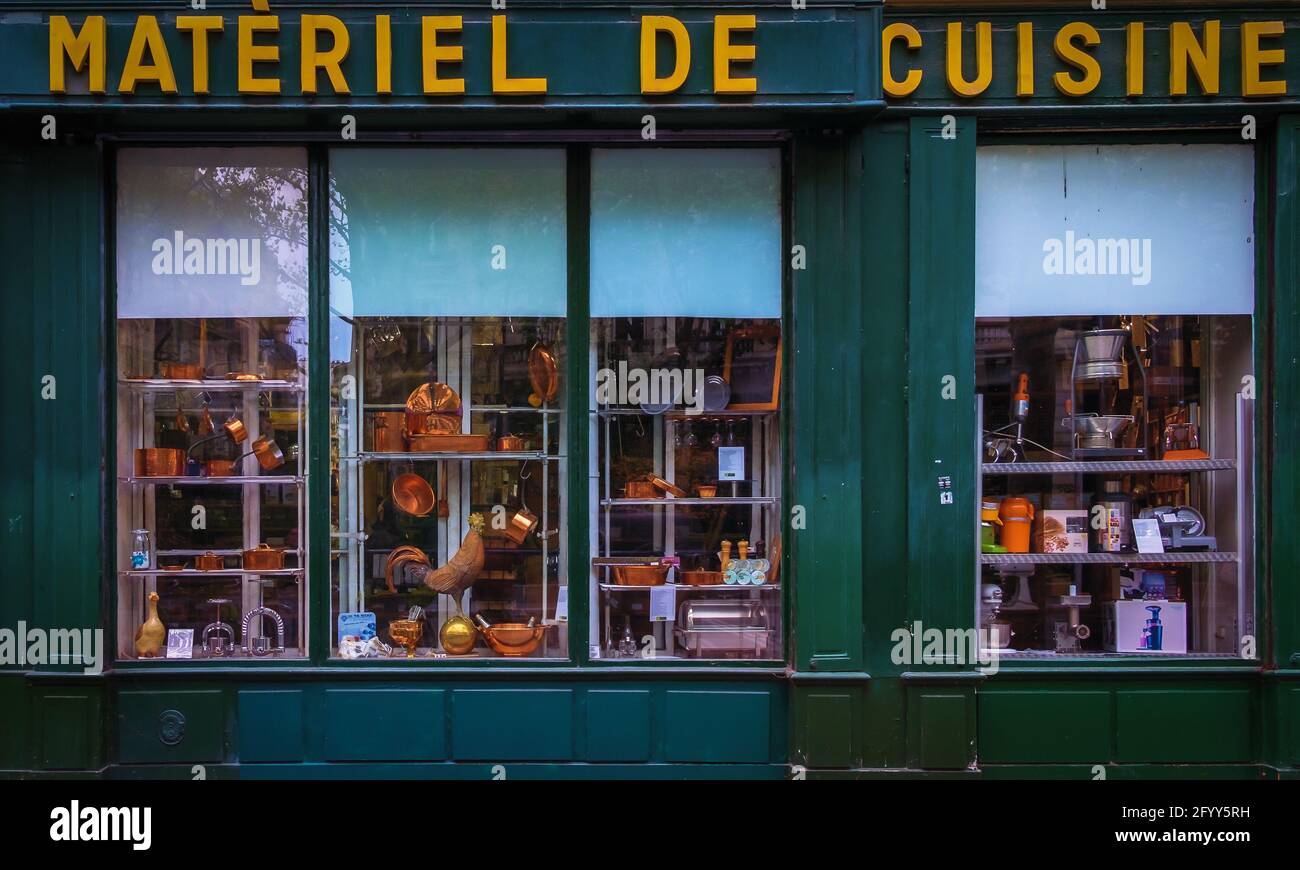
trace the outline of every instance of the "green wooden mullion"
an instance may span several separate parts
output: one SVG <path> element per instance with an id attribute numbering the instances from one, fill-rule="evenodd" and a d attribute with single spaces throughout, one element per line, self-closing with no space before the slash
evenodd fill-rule
<path id="1" fill-rule="evenodd" d="M 567 445 L 561 445 L 567 452 L 568 515 L 561 518 L 568 531 L 568 585 L 569 605 L 568 634 L 571 660 L 583 666 L 591 661 L 589 646 L 590 581 L 588 459 L 590 450 L 588 400 L 590 394 L 588 361 L 590 345 L 589 241 L 591 148 L 584 145 L 573 145 L 567 149 L 567 257 L 566 356 L 567 402 L 569 421 Z"/>
<path id="2" fill-rule="evenodd" d="M 329 658 L 331 635 L 330 492 L 330 443 L 329 293 L 328 148 L 316 144 L 308 150 L 308 230 L 309 246 L 308 299 L 309 371 L 307 400 L 308 442 L 306 493 L 309 541 L 305 582 L 308 605 L 306 622 L 314 628 L 309 633 L 308 655 L 314 665 L 326 664 Z"/>
<path id="3" fill-rule="evenodd" d="M 927 628 L 958 629 L 972 627 L 974 621 L 975 579 L 974 495 L 975 491 L 974 400 L 975 118 L 957 118 L 955 136 L 945 138 L 941 119 L 913 118 L 910 133 L 908 392 L 908 616 Z M 952 504 L 941 504 L 940 477 L 951 482 Z M 944 399 L 942 391 L 947 377 L 955 377 L 956 399 Z"/>

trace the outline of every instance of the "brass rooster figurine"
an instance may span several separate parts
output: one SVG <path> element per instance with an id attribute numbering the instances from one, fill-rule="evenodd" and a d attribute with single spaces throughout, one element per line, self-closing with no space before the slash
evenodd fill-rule
<path id="1" fill-rule="evenodd" d="M 461 546 L 445 565 L 426 574 L 423 581 L 426 586 L 437 592 L 449 595 L 455 604 L 458 615 L 463 615 L 462 606 L 463 594 L 478 578 L 485 564 L 485 549 L 481 534 L 485 526 L 483 514 L 475 513 L 468 517 L 470 529 L 466 534 Z"/>

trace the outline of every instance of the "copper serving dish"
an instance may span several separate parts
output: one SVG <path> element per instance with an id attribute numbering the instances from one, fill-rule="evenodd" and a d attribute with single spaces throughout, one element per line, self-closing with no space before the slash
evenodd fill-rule
<path id="1" fill-rule="evenodd" d="M 184 477 L 185 461 L 185 451 L 178 448 L 137 448 L 134 452 L 134 473 L 136 477 Z"/>
<path id="2" fill-rule="evenodd" d="M 171 380 L 202 380 L 205 376 L 204 366 L 199 364 L 172 362 L 162 362 L 159 367 L 161 378 Z"/>
<path id="3" fill-rule="evenodd" d="M 400 511 L 409 515 L 420 517 L 426 516 L 433 510 L 436 500 L 434 492 L 427 480 L 415 473 L 404 473 L 395 477 L 391 485 L 391 495 L 394 503 Z"/>
<path id="4" fill-rule="evenodd" d="M 484 628 L 482 625 L 477 626 L 479 633 L 483 635 L 490 647 L 499 655 L 510 657 L 526 656 L 534 652 L 540 644 L 548 625 L 544 624 L 531 627 L 517 623 L 504 623 Z"/>
<path id="5" fill-rule="evenodd" d="M 224 558 L 210 551 L 195 557 L 195 566 L 197 570 L 206 571 L 218 571 L 224 569 Z"/>
<path id="6" fill-rule="evenodd" d="M 613 573 L 617 584 L 624 586 L 660 586 L 665 584 L 670 565 L 619 565 L 614 567 Z"/>
<path id="7" fill-rule="evenodd" d="M 405 424 L 406 412 L 398 411 L 382 411 L 373 413 L 372 418 L 371 442 L 370 446 L 371 452 L 402 452 L 406 451 Z"/>
<path id="8" fill-rule="evenodd" d="M 257 548 L 243 551 L 242 556 L 242 566 L 245 571 L 259 571 L 282 570 L 284 566 L 284 560 L 285 552 L 283 548 L 272 548 L 263 542 Z"/>
<path id="9" fill-rule="evenodd" d="M 529 352 L 528 361 L 529 380 L 534 394 L 544 403 L 553 402 L 557 396 L 559 384 L 558 365 L 554 354 L 546 344 L 538 342 Z"/>
<path id="10" fill-rule="evenodd" d="M 718 585 L 724 582 L 724 576 L 722 571 L 695 570 L 683 571 L 682 577 L 685 584 L 693 586 L 705 586 Z"/>
<path id="11" fill-rule="evenodd" d="M 489 452 L 490 436 L 486 434 L 436 433 L 417 433 L 408 435 L 410 451 L 419 453 L 458 452 Z"/>

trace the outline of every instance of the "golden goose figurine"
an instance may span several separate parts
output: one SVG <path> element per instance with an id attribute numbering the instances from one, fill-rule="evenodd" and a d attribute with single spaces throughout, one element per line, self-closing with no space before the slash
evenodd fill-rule
<path id="1" fill-rule="evenodd" d="M 164 648 L 166 641 L 166 628 L 159 618 L 157 608 L 159 597 L 156 592 L 151 592 L 148 597 L 148 618 L 139 626 L 134 639 L 134 647 L 137 657 L 157 657 Z"/>

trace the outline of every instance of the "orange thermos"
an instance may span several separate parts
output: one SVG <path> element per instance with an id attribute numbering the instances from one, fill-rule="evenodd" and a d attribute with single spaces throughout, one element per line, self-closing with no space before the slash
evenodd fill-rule
<path id="1" fill-rule="evenodd" d="M 1022 497 L 1006 497 L 1000 502 L 999 515 L 1003 523 L 1001 542 L 1009 553 L 1029 553 L 1034 510 L 1033 504 L 1027 499 Z"/>

